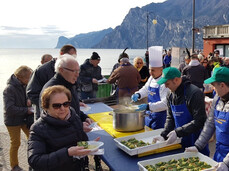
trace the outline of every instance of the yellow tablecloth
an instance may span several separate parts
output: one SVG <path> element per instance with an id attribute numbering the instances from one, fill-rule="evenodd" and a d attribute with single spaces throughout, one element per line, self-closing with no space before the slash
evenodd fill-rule
<path id="1" fill-rule="evenodd" d="M 141 131 L 129 132 L 117 132 L 113 127 L 113 116 L 108 114 L 111 112 L 103 112 L 105 113 L 88 114 L 89 117 L 93 120 L 98 123 L 98 125 L 102 128 L 113 137 L 116 138 L 127 136 L 139 133 L 145 132 L 145 129 L 139 130 Z M 181 146 L 180 144 L 176 144 L 174 145 L 173 145 L 154 150 L 140 154 L 138 154 L 138 157 L 142 157 L 148 155 L 159 153 L 172 150 L 181 148 Z"/>
<path id="2" fill-rule="evenodd" d="M 113 127 L 113 116 L 108 114 L 111 112 L 104 112 L 104 113 L 88 114 L 89 117 L 93 120 L 98 123 L 98 125 L 113 137 L 116 138 L 127 136 L 139 133 L 145 132 L 145 130 L 143 129 L 139 131 L 131 132 L 117 132 Z"/>

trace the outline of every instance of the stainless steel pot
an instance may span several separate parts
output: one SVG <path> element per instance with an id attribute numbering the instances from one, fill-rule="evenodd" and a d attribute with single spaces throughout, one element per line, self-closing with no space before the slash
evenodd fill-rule
<path id="1" fill-rule="evenodd" d="M 113 118 L 113 127 L 116 131 L 123 132 L 137 131 L 143 129 L 145 124 L 145 120 L 144 118 L 145 112 L 141 111 L 122 111 L 117 109 L 112 112 Z"/>

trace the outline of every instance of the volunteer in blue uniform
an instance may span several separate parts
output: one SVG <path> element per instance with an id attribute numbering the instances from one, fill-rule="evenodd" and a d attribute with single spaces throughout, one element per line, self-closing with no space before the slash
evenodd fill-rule
<path id="1" fill-rule="evenodd" d="M 210 113 L 209 116 L 199 137 L 195 143 L 195 146 L 187 148 L 186 151 L 195 152 L 199 151 L 205 147 L 208 143 L 215 131 L 216 133 L 216 149 L 215 153 L 214 158 L 215 161 L 219 162 L 216 168 L 217 171 L 225 171 L 229 170 L 229 68 L 224 67 L 214 68 L 213 74 L 210 78 L 204 81 L 205 84 L 211 84 L 215 87 L 216 95 L 213 100 Z"/>
<path id="2" fill-rule="evenodd" d="M 172 67 L 168 67 L 163 70 L 163 77 L 157 83 L 161 85 L 165 83 L 165 86 L 171 90 L 170 94 L 167 96 L 168 108 L 167 116 L 164 130 L 162 131 L 160 139 L 167 140 L 167 144 L 173 143 L 178 137 L 182 137 L 182 147 L 184 148 L 188 147 L 193 146 L 201 131 L 204 125 L 207 116 L 206 115 L 205 109 L 204 94 L 199 88 L 192 84 L 190 80 L 184 76 L 185 77 L 181 77 L 180 71 L 176 68 Z M 207 145 L 201 152 L 206 155 L 209 155 L 209 150 Z"/>
<path id="3" fill-rule="evenodd" d="M 154 46 L 149 48 L 149 65 L 150 77 L 144 86 L 131 97 L 134 102 L 135 100 L 135 102 L 148 96 L 148 104 L 143 104 L 139 105 L 137 110 L 145 110 L 149 111 L 149 116 L 145 117 L 145 125 L 152 128 L 152 129 L 156 129 L 163 128 L 165 123 L 166 117 L 167 104 L 166 97 L 169 92 L 169 89 L 164 86 L 166 85 L 161 85 L 157 84 L 157 81 L 161 78 L 162 74 L 163 67 L 162 58 L 162 53 L 163 47 L 159 46 Z"/>

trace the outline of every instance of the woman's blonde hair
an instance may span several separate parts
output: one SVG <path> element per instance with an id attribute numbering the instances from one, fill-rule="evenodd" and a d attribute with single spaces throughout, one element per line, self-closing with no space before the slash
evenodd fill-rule
<path id="1" fill-rule="evenodd" d="M 144 62 L 142 58 L 143 57 L 135 57 L 133 61 L 134 66 L 137 66 L 137 61 L 140 60 L 141 60 L 144 65 Z"/>
<path id="2" fill-rule="evenodd" d="M 50 99 L 52 95 L 59 93 L 65 93 L 69 101 L 71 101 L 71 92 L 65 87 L 61 85 L 57 85 L 53 86 L 46 88 L 42 94 L 41 99 L 41 107 L 44 109 L 48 109 L 50 105 Z"/>
<path id="3" fill-rule="evenodd" d="M 33 72 L 31 68 L 27 66 L 23 65 L 21 66 L 15 70 L 14 74 L 16 77 L 17 78 L 24 78 L 28 76 L 28 74 L 31 74 Z"/>

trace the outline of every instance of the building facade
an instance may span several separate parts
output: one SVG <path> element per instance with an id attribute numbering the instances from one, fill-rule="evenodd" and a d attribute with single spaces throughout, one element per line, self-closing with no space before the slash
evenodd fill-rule
<path id="1" fill-rule="evenodd" d="M 209 53 L 215 51 L 213 50 L 218 49 L 220 52 L 220 56 L 223 57 L 229 57 L 229 24 L 227 25 L 207 26 L 206 25 L 203 29 L 203 54 L 207 57 Z"/>

